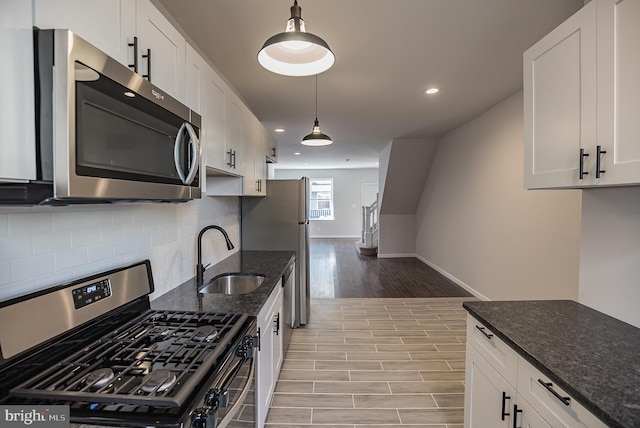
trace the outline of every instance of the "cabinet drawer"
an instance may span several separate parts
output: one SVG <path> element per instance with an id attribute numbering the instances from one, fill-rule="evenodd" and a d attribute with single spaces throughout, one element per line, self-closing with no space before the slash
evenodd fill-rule
<path id="1" fill-rule="evenodd" d="M 468 314 L 467 321 L 467 342 L 475 348 L 486 359 L 488 363 L 506 379 L 512 386 L 516 386 L 518 363 L 518 355 L 513 349 L 500 339 L 488 328 L 472 316 Z"/>
<path id="2" fill-rule="evenodd" d="M 584 407 L 578 403 L 546 376 L 521 357 L 519 356 L 517 389 L 520 396 L 527 402 L 554 428 L 572 428 L 576 427 L 605 428 L 605 424 L 598 419 Z M 552 384 L 545 388 L 543 383 Z M 557 397 L 552 391 L 558 394 Z"/>

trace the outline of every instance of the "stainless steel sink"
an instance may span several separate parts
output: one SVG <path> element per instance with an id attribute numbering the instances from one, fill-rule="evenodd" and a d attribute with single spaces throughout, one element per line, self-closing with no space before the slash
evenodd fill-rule
<path id="1" fill-rule="evenodd" d="M 199 289 L 199 293 L 208 294 L 222 294 L 229 295 L 246 294 L 255 290 L 263 283 L 265 276 L 261 274 L 249 273 L 227 273 L 215 277 L 201 288 Z"/>

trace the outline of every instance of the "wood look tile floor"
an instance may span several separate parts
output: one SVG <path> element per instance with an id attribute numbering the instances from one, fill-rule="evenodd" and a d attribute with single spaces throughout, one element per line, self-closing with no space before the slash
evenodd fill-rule
<path id="1" fill-rule="evenodd" d="M 292 428 L 296 427 L 393 428 L 402 427 L 463 428 L 463 410 L 466 312 L 462 307 L 462 301 L 473 299 L 468 297 L 447 297 L 443 298 L 351 298 L 313 299 L 311 303 L 311 321 L 306 327 L 294 330 L 289 349 L 283 364 L 267 420 L 266 428 Z"/>

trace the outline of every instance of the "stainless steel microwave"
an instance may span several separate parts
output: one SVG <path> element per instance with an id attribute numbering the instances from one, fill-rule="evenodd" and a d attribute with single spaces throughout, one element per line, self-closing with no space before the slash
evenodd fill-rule
<path id="1" fill-rule="evenodd" d="M 201 117 L 158 87 L 68 30 L 42 30 L 34 29 L 37 179 L 27 183 L 1 184 L 0 189 L 0 204 L 49 205 L 138 201 L 182 202 L 201 197 L 200 177 L 201 149 L 199 141 Z"/>

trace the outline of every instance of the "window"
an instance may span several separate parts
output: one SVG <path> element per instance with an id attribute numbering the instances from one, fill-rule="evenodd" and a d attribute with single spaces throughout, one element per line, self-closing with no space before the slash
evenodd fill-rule
<path id="1" fill-rule="evenodd" d="M 333 199 L 333 179 L 311 179 L 310 181 L 309 217 L 310 220 L 334 220 Z"/>

